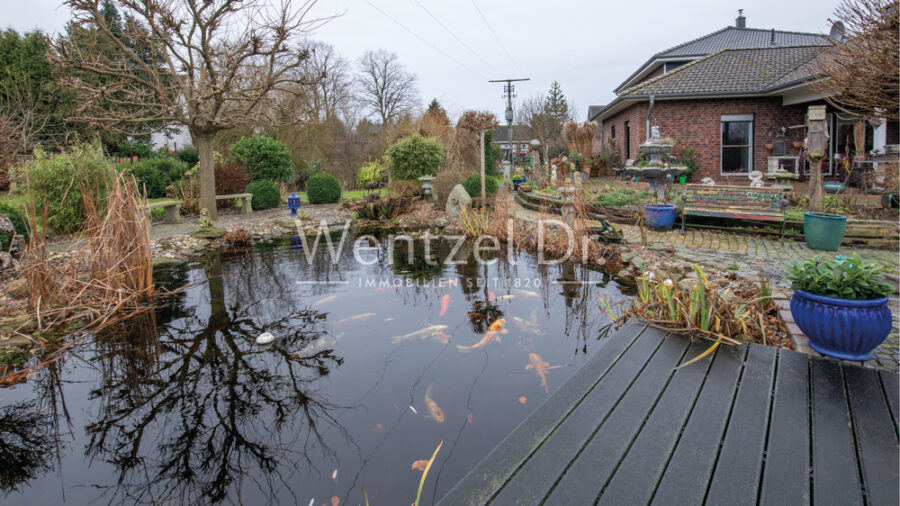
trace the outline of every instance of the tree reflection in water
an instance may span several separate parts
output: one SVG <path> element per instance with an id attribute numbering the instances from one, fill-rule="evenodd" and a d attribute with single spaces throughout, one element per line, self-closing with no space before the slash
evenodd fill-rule
<path id="1" fill-rule="evenodd" d="M 317 397 L 315 383 L 343 361 L 325 346 L 306 353 L 296 352 L 325 336 L 319 314 L 311 310 L 294 311 L 270 321 L 256 320 L 243 309 L 257 302 L 238 298 L 227 308 L 218 255 L 206 265 L 211 312 L 205 325 L 197 311 L 183 304 L 178 318 L 168 322 L 164 338 L 156 335 L 154 320 L 132 321 L 118 333 L 98 340 L 106 352 L 98 354 L 102 379 L 92 394 L 100 406 L 96 421 L 87 426 L 88 443 L 87 454 L 115 465 L 120 472 L 116 485 L 100 485 L 110 502 L 147 502 L 208 503 L 230 498 L 242 503 L 244 481 L 249 479 L 270 502 L 281 493 L 292 494 L 287 482 L 296 472 L 315 471 L 311 451 L 335 456 L 320 436 L 325 427 L 336 427 L 346 439 L 350 436 L 337 424 L 336 407 Z M 264 330 L 278 335 L 276 342 L 266 348 L 255 345 L 254 338 Z"/>
<path id="2" fill-rule="evenodd" d="M 36 399 L 0 407 L 0 490 L 5 494 L 22 489 L 26 483 L 39 474 L 52 468 L 51 458 L 59 442 L 59 435 L 51 415 L 40 408 Z"/>

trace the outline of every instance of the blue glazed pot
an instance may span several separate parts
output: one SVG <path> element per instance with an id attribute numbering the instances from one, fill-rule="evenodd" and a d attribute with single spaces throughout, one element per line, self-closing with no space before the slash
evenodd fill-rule
<path id="1" fill-rule="evenodd" d="M 648 227 L 655 230 L 670 230 L 675 222 L 677 206 L 668 204 L 644 204 L 646 222 Z"/>
<path id="2" fill-rule="evenodd" d="M 810 347 L 822 354 L 842 359 L 862 361 L 870 359 L 875 348 L 884 341 L 891 330 L 892 320 L 887 297 L 869 300 L 853 300 L 834 298 L 816 295 L 797 289 L 793 295 L 790 303 L 791 313 L 797 325 L 808 336 Z"/>

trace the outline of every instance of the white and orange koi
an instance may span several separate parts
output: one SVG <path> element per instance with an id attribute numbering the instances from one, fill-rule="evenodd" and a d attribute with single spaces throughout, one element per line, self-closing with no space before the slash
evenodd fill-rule
<path id="1" fill-rule="evenodd" d="M 516 326 L 520 328 L 524 332 L 536 335 L 542 335 L 543 333 L 539 329 L 534 327 L 530 322 L 526 321 L 521 318 L 513 316 L 512 319 Z"/>
<path id="2" fill-rule="evenodd" d="M 518 289 L 516 289 L 512 291 L 514 291 L 522 295 L 530 297 L 539 297 L 539 294 L 533 291 Z"/>
<path id="3" fill-rule="evenodd" d="M 338 324 L 352 321 L 365 319 L 370 317 L 375 316 L 376 313 L 370 312 L 368 313 L 364 313 L 353 316 L 347 317 L 339 320 L 334 323 Z"/>
<path id="4" fill-rule="evenodd" d="M 425 403 L 429 413 L 425 418 L 430 418 L 434 419 L 438 423 L 444 423 L 444 414 L 442 410 L 439 406 L 431 397 L 431 393 L 433 385 L 429 385 L 426 389 L 425 398 Z"/>
<path id="5" fill-rule="evenodd" d="M 417 336 L 421 336 L 424 340 L 428 335 L 433 335 L 448 328 L 446 325 L 432 325 L 427 327 L 411 333 L 405 335 L 399 336 L 395 336 L 391 339 L 394 344 Z"/>
<path id="6" fill-rule="evenodd" d="M 471 346 L 462 346 L 458 345 L 457 347 L 461 352 L 466 352 L 483 347 L 495 340 L 500 341 L 498 334 L 504 330 L 502 326 L 506 323 L 504 319 L 499 319 L 492 322 L 487 331 L 479 342 Z"/>

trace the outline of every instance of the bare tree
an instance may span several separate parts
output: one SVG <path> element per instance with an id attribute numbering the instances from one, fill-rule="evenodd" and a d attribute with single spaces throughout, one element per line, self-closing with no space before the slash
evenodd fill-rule
<path id="1" fill-rule="evenodd" d="M 882 117 L 896 120 L 900 114 L 900 0 L 844 0 L 834 13 L 846 26 L 846 36 L 841 41 L 833 41 L 833 48 L 818 59 L 818 70 L 827 78 L 820 82 L 819 87 L 830 95 L 826 100 L 832 105 L 846 112 Z"/>
<path id="2" fill-rule="evenodd" d="M 485 132 L 496 128 L 498 123 L 494 114 L 486 111 L 467 111 L 462 114 L 457 124 L 458 129 L 468 130 L 479 134 L 480 142 L 481 190 L 481 206 L 484 207 L 486 203 L 486 193 L 485 180 L 486 176 L 485 157 Z"/>
<path id="3" fill-rule="evenodd" d="M 331 45 L 316 41 L 311 41 L 304 45 L 304 49 L 309 52 L 309 58 L 295 71 L 299 73 L 299 80 L 309 84 L 303 87 L 297 98 L 302 101 L 302 110 L 308 111 L 309 116 L 308 120 L 312 122 L 323 122 L 336 118 L 346 104 L 352 100 L 352 81 L 350 75 L 349 63 L 337 54 Z"/>
<path id="4" fill-rule="evenodd" d="M 279 112 L 279 106 L 292 102 L 277 99 L 280 93 L 291 93 L 290 84 L 299 82 L 294 70 L 304 63 L 310 53 L 297 47 L 300 39 L 329 18 L 310 19 L 309 14 L 317 0 L 283 0 L 275 5 L 265 0 L 116 0 L 115 4 L 131 26 L 135 28 L 128 41 L 114 36 L 112 27 L 102 13 L 101 0 L 64 0 L 73 12 L 74 22 L 95 27 L 97 35 L 111 39 L 128 59 L 127 66 L 88 45 L 73 45 L 61 39 L 55 44 L 61 63 L 71 68 L 105 77 L 99 85 L 73 76 L 65 82 L 80 94 L 80 103 L 72 119 L 132 133 L 136 125 L 146 125 L 148 133 L 176 123 L 187 126 L 199 151 L 200 165 L 201 206 L 207 208 L 212 219 L 216 216 L 213 146 L 218 133 L 243 124 L 273 124 L 297 120 L 298 115 Z"/>
<path id="5" fill-rule="evenodd" d="M 548 111 L 545 106 L 547 99 L 539 95 L 524 99 L 519 107 L 520 123 L 527 126 L 530 136 L 540 142 L 541 146 L 544 164 L 549 164 L 549 153 L 552 147 L 559 143 L 561 130 L 561 125 L 554 114 Z M 542 179 L 541 170 L 541 164 L 536 164 L 535 183 L 540 185 Z"/>
<path id="6" fill-rule="evenodd" d="M 416 77 L 405 70 L 404 66 L 400 63 L 396 53 L 381 49 L 368 51 L 359 59 L 360 73 L 358 78 L 359 96 L 360 103 L 381 118 L 382 125 L 386 126 L 395 119 L 417 106 L 419 101 L 416 86 Z"/>

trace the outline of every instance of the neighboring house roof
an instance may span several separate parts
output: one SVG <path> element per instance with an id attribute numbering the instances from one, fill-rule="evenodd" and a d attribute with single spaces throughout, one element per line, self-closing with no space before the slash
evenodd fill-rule
<path id="1" fill-rule="evenodd" d="M 498 143 L 510 142 L 509 127 L 504 125 L 502 126 L 498 126 L 494 131 L 491 142 Z M 526 142 L 530 140 L 531 138 L 528 131 L 528 127 L 523 125 L 513 125 L 513 141 L 519 141 Z"/>
<path id="2" fill-rule="evenodd" d="M 807 64 L 823 51 L 823 47 L 817 46 L 776 47 L 753 49 L 730 49 L 719 51 L 680 67 L 672 71 L 622 91 L 621 97 L 655 95 L 659 97 L 668 95 L 723 94 L 739 94 L 763 92 L 789 83 L 813 78 L 813 68 Z"/>
<path id="3" fill-rule="evenodd" d="M 589 105 L 588 110 L 587 121 L 591 121 L 594 116 L 602 110 L 605 106 L 606 105 Z"/>
<path id="4" fill-rule="evenodd" d="M 633 86 L 636 79 L 644 76 L 666 61 L 685 59 L 693 59 L 723 50 L 794 46 L 829 46 L 829 39 L 826 35 L 809 33 L 749 28 L 741 28 L 729 26 L 722 29 L 662 51 L 657 53 L 641 66 L 613 91 L 618 92 L 627 87 Z"/>

